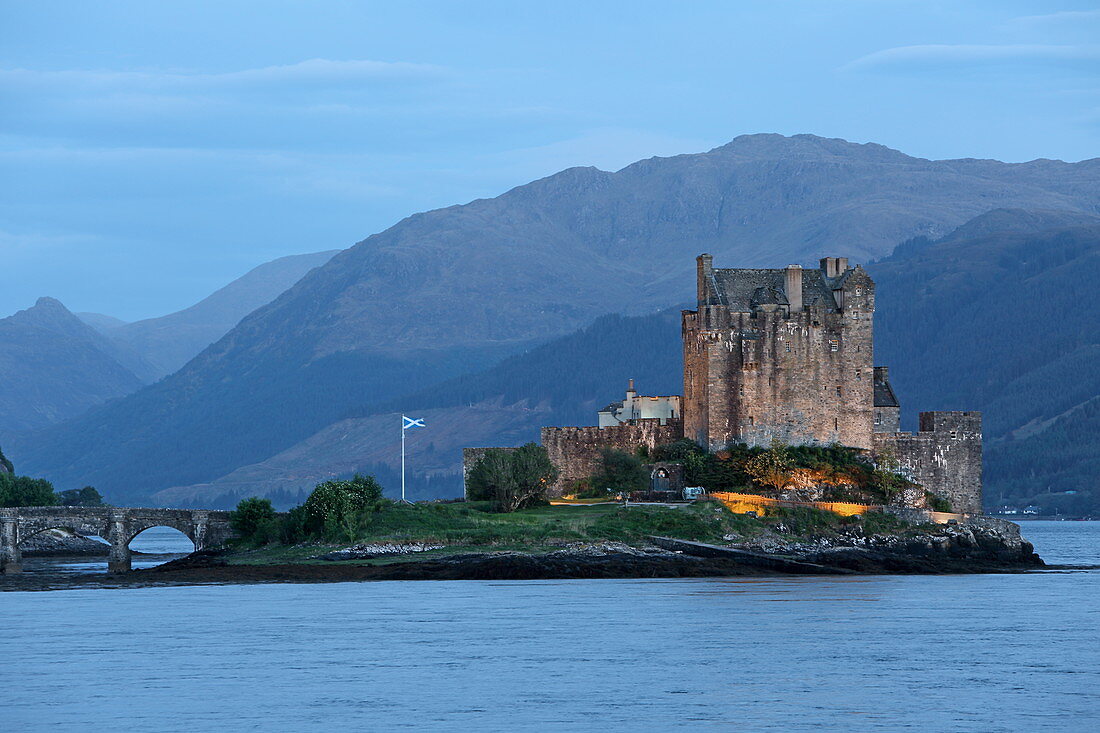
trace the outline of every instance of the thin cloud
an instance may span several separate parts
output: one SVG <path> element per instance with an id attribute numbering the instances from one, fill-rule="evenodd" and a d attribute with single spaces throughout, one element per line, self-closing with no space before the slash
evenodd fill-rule
<path id="1" fill-rule="evenodd" d="M 1100 62 L 1100 46 L 1054 45 L 1034 44 L 982 45 L 945 45 L 915 45 L 887 49 L 863 56 L 841 67 L 841 71 L 858 71 L 887 68 L 981 65 L 1015 63 L 1065 63 Z"/>
<path id="2" fill-rule="evenodd" d="M 1011 29 L 1033 28 L 1041 26 L 1059 25 L 1070 23 L 1075 24 L 1093 22 L 1100 22 L 1100 10 L 1086 10 L 1082 11 L 1063 11 L 1052 13 L 1017 17 L 1008 20 L 1002 24 L 1002 28 Z"/>
<path id="3" fill-rule="evenodd" d="M 346 60 L 312 59 L 292 64 L 271 66 L 224 73 L 125 71 L 107 70 L 63 70 L 51 71 L 17 68 L 0 70 L 0 85 L 10 88 L 20 87 L 40 91 L 44 88 L 99 93 L 106 91 L 128 91 L 209 92 L 221 90 L 234 91 L 292 86 L 323 87 L 356 87 L 377 82 L 412 82 L 435 81 L 451 76 L 453 72 L 445 67 L 427 64 L 365 60 Z"/>

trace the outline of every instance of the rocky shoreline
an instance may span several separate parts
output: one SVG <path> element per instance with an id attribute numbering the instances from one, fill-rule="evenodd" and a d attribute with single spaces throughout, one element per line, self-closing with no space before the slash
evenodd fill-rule
<path id="1" fill-rule="evenodd" d="M 335 562 L 320 564 L 234 565 L 226 552 L 199 553 L 143 572 L 158 581 L 227 582 L 315 582 L 361 580 L 514 580 L 608 578 L 660 578 L 807 575 L 1012 573 L 1047 567 L 1028 542 L 1022 539 L 1015 524 L 984 519 L 963 525 L 945 525 L 934 531 L 911 536 L 887 534 L 784 541 L 771 537 L 719 546 L 654 536 L 650 544 L 634 547 L 618 543 L 575 544 L 547 552 L 487 551 L 374 564 Z M 394 552 L 378 545 L 370 547 L 369 558 L 416 554 L 422 550 L 396 546 Z M 336 560 L 358 556 L 351 547 L 347 553 L 329 553 L 319 557 Z"/>
<path id="2" fill-rule="evenodd" d="M 1014 573 L 1048 568 L 1013 523 L 984 517 L 956 525 L 940 525 L 907 532 L 867 534 L 856 528 L 849 532 L 819 537 L 785 537 L 772 533 L 751 538 L 729 537 L 726 544 L 716 545 L 655 536 L 639 547 L 614 542 L 574 543 L 544 552 L 486 551 L 438 554 L 440 547 L 415 544 L 354 546 L 335 551 L 321 548 L 309 562 L 240 565 L 241 554 L 228 550 L 203 551 L 148 569 L 113 576 L 88 575 L 59 578 L 12 578 L 9 589 L 43 589 L 80 586 L 116 587 L 289 582 L 338 582 L 380 580 L 508 580 L 748 577 L 792 575 L 832 575 Z"/>

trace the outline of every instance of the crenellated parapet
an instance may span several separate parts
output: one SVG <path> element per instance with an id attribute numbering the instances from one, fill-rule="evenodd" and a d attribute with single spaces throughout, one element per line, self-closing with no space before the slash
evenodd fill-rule
<path id="1" fill-rule="evenodd" d="M 982 514 L 982 436 L 981 413 L 973 411 L 933 411 L 920 413 L 918 433 L 898 432 L 874 434 L 874 455 L 879 462 L 896 463 L 898 471 L 920 485 L 922 489 L 950 502 L 954 511 L 966 514 Z M 918 498 L 912 497 L 905 503 L 914 504 Z"/>
<path id="2" fill-rule="evenodd" d="M 580 427 L 543 427 L 541 433 L 541 441 L 551 461 L 559 471 L 559 479 L 551 490 L 552 495 L 559 496 L 577 481 L 590 477 L 601 468 L 603 450 L 615 450 L 633 454 L 643 447 L 648 450 L 674 442 L 683 437 L 683 421 L 669 419 L 662 424 L 661 420 L 653 418 L 637 420 L 615 426 L 603 427 L 592 426 Z"/>

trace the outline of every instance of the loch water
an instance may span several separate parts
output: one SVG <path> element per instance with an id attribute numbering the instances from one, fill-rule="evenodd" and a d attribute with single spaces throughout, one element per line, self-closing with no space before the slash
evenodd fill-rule
<path id="1" fill-rule="evenodd" d="M 1100 571 L 1046 571 L 1012 575 L 803 577 L 741 579 L 488 582 L 465 581 L 234 585 L 0 593 L 5 648 L 0 658 L 0 731 L 122 728 L 136 731 L 543 730 L 612 731 L 717 730 L 778 731 L 1100 731 Z M 1100 564 L 1100 522 L 1026 522 L 1022 530 L 1049 563 Z M 154 552 L 173 551 L 169 539 Z"/>

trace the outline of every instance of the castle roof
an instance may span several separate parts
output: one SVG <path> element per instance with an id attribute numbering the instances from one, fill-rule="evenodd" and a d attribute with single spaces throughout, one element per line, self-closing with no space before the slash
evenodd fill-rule
<path id="1" fill-rule="evenodd" d="M 874 379 L 873 400 L 874 407 L 898 407 L 900 406 L 895 394 L 888 380 L 884 380 Z"/>
<path id="2" fill-rule="evenodd" d="M 786 269 L 714 269 L 714 279 L 720 302 L 734 311 L 751 311 L 754 306 L 768 303 L 789 304 L 785 289 Z M 836 311 L 837 305 L 832 292 L 834 285 L 821 270 L 807 269 L 802 271 L 802 302 L 806 307 L 814 306 Z"/>

